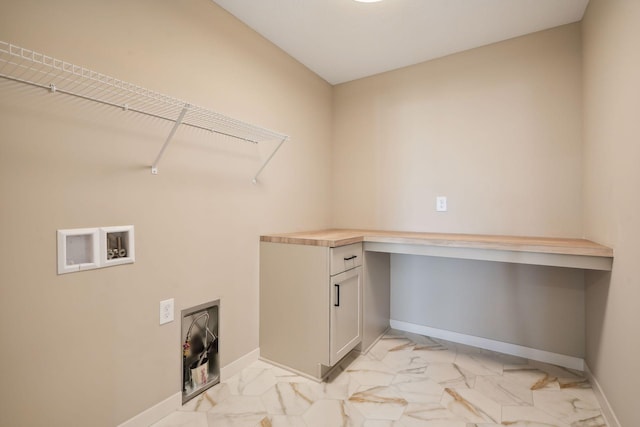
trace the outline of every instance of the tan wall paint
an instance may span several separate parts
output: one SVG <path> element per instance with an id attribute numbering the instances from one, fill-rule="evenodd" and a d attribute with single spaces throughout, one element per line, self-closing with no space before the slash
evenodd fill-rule
<path id="1" fill-rule="evenodd" d="M 581 41 L 579 24 L 573 24 L 480 48 L 384 74 L 336 86 L 334 100 L 333 220 L 335 226 L 450 232 L 560 236 L 581 236 L 581 100 Z M 584 292 L 582 272 L 550 268 L 417 257 L 395 256 L 391 257 L 391 319 L 429 326 L 579 357 L 584 355 Z M 449 212 L 435 213 L 435 196 L 448 195 Z"/>
<path id="2" fill-rule="evenodd" d="M 380 75 L 336 86 L 334 97 L 333 221 L 336 226 L 428 231 L 558 236 L 581 236 L 581 46 L 579 25 L 573 24 L 472 50 Z M 436 195 L 448 196 L 449 211 L 443 214 L 435 211 Z"/>
<path id="3" fill-rule="evenodd" d="M 72 1 L 0 1 L 0 39 L 31 48 L 292 136 L 264 173 L 257 187 L 249 180 L 275 145 L 255 146 L 181 128 L 160 165 L 160 174 L 152 177 L 149 167 L 172 126 L 130 113 L 0 81 L 0 237 L 0 335 L 3 341 L 0 356 L 0 426 L 115 426 L 179 391 L 179 322 L 158 326 L 158 301 L 175 297 L 177 315 L 182 308 L 221 297 L 221 361 L 224 366 L 258 347 L 258 235 L 268 232 L 328 227 L 332 87 L 208 0 Z M 60 276 L 56 275 L 56 229 L 127 224 L 136 225 L 136 264 Z"/>
<path id="4" fill-rule="evenodd" d="M 289 133 L 294 137 L 268 168 L 258 188 L 246 183 L 269 149 L 238 145 L 182 130 L 161 164 L 161 175 L 152 178 L 148 169 L 170 125 L 0 82 L 0 230 L 6 243 L 0 250 L 0 332 L 4 343 L 0 363 L 4 385 L 0 394 L 0 425 L 115 425 L 178 391 L 178 325 L 157 326 L 158 300 L 175 296 L 178 309 L 214 298 L 222 297 L 223 365 L 257 347 L 258 234 L 328 226 L 331 178 L 333 190 L 333 225 L 439 231 L 581 236 L 583 194 L 587 237 L 616 246 L 614 275 L 588 275 L 587 358 L 625 425 L 638 424 L 628 389 L 630 367 L 640 351 L 624 327 L 637 321 L 630 306 L 638 295 L 631 285 L 637 225 L 631 222 L 639 204 L 630 182 L 638 182 L 631 136 L 637 135 L 637 122 L 627 116 L 637 110 L 637 79 L 630 74 L 637 69 L 637 2 L 592 0 L 585 26 L 585 192 L 581 192 L 581 101 L 580 34 L 573 24 L 336 87 L 332 113 L 330 86 L 206 0 L 132 2 L 0 0 L 0 39 L 45 52 L 239 118 Z M 63 276 L 55 276 L 55 230 L 63 227 L 136 224 L 138 261 L 133 265 Z M 448 195 L 450 211 L 445 215 L 433 212 L 434 197 Z M 332 114 L 335 121 L 333 178 L 329 177 Z M 100 376 L 83 373 L 99 366 Z"/>
<path id="5" fill-rule="evenodd" d="M 587 308 L 587 363 L 602 387 L 622 426 L 640 425 L 640 416 L 634 387 L 640 380 L 640 374 L 635 368 L 640 356 L 640 338 L 638 334 L 640 290 L 638 275 L 640 228 L 640 193 L 637 186 L 640 181 L 640 145 L 639 141 L 640 129 L 640 51 L 637 44 L 640 39 L 640 2 L 628 0 L 591 0 L 583 21 L 584 59 L 584 202 L 586 237 L 597 240 L 614 248 L 615 260 L 611 274 L 591 274 L 587 276 L 586 296 Z"/>

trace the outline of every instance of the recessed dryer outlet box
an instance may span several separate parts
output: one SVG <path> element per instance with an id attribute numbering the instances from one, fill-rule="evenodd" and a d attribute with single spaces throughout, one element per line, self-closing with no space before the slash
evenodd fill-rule
<path id="1" fill-rule="evenodd" d="M 100 247 L 101 265 L 105 267 L 110 266 L 135 262 L 134 225 L 125 226 L 105 227 L 100 228 Z"/>
<path id="2" fill-rule="evenodd" d="M 58 265 L 58 274 L 62 274 L 92 269 L 100 267 L 99 246 L 99 233 L 97 228 L 85 228 L 83 229 L 66 229 L 57 231 Z"/>

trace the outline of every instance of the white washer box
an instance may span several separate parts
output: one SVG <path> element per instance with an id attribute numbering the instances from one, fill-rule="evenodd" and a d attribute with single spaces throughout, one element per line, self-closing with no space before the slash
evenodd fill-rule
<path id="1" fill-rule="evenodd" d="M 57 230 L 58 262 L 58 274 L 63 274 L 135 262 L 134 225 L 123 226 L 92 228 L 67 229 Z"/>
<path id="2" fill-rule="evenodd" d="M 97 228 L 84 228 L 80 229 L 74 229 L 58 230 L 57 234 L 58 252 L 58 274 L 62 274 L 98 268 L 100 263 L 99 252 L 99 234 Z"/>
<path id="3" fill-rule="evenodd" d="M 122 226 L 106 227 L 100 228 L 100 245 L 101 249 L 100 254 L 101 262 L 101 266 L 105 267 L 110 266 L 131 263 L 135 262 L 134 228 L 132 224 L 127 226 Z"/>

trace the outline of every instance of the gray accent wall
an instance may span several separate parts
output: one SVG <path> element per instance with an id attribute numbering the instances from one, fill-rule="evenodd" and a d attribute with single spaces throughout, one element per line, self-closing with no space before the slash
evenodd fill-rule
<path id="1" fill-rule="evenodd" d="M 584 271 L 575 269 L 516 264 L 407 255 L 391 255 L 391 319 L 486 338 L 580 358 L 584 357 L 585 335 L 585 312 Z"/>

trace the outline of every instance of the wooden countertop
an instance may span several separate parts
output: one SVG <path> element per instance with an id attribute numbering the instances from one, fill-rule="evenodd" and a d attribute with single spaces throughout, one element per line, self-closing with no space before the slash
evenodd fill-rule
<path id="1" fill-rule="evenodd" d="M 260 241 L 267 242 L 297 244 L 318 246 L 337 247 L 359 242 L 381 243 L 475 249 L 517 252 L 524 252 L 613 258 L 613 249 L 584 239 L 513 236 L 433 233 L 419 232 L 402 232 L 371 230 L 341 229 L 322 230 L 261 236 Z"/>
<path id="2" fill-rule="evenodd" d="M 317 246 L 337 247 L 364 241 L 364 237 L 368 234 L 366 230 L 342 229 L 327 229 L 323 230 L 280 234 L 274 234 L 261 236 L 260 240 L 265 242 L 282 243 L 297 244 Z"/>

